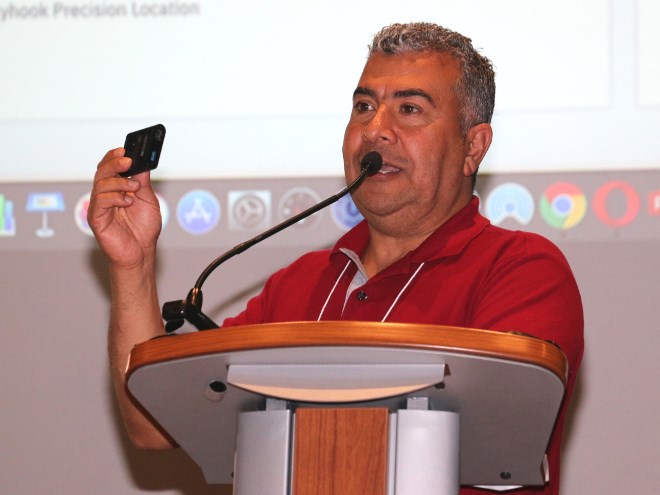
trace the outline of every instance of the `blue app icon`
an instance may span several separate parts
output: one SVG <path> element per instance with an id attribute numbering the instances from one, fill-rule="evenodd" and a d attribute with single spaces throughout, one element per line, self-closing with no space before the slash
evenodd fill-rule
<path id="1" fill-rule="evenodd" d="M 192 234 L 199 235 L 205 234 L 212 230 L 219 222 L 221 215 L 221 207 L 216 197 L 210 192 L 203 190 L 194 190 L 185 194 L 178 203 L 176 213 L 178 222 L 185 231 Z"/>
<path id="2" fill-rule="evenodd" d="M 363 220 L 363 217 L 353 202 L 350 195 L 345 195 L 332 205 L 331 211 L 332 219 L 338 227 L 344 230 L 349 230 Z"/>
<path id="3" fill-rule="evenodd" d="M 494 188 L 490 193 L 486 201 L 486 215 L 494 225 L 498 225 L 508 218 L 510 218 L 519 223 L 525 225 L 531 221 L 534 213 L 534 201 L 530 192 L 524 187 L 516 183 L 504 183 Z"/>
<path id="4" fill-rule="evenodd" d="M 28 195 L 26 207 L 26 211 L 40 213 L 42 217 L 42 222 L 40 227 L 35 231 L 36 235 L 43 238 L 52 237 L 55 233 L 54 229 L 49 226 L 48 221 L 48 213 L 55 212 L 61 212 L 66 210 L 62 192 L 35 192 Z"/>

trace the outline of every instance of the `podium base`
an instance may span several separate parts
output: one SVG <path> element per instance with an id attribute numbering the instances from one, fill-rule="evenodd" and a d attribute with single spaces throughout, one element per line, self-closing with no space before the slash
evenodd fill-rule
<path id="1" fill-rule="evenodd" d="M 270 400 L 267 411 L 247 412 L 239 414 L 234 490 L 234 495 L 365 495 L 457 495 L 459 491 L 459 414 L 451 412 L 416 409 L 400 410 L 393 414 L 384 408 L 299 408 L 293 413 L 282 406 L 283 402 Z"/>

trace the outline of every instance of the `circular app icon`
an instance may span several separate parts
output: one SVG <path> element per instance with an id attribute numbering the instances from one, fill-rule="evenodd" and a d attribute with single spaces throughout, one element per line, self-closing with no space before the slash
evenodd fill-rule
<path id="1" fill-rule="evenodd" d="M 278 204 L 278 211 L 281 220 L 287 220 L 301 213 L 311 207 L 317 204 L 321 201 L 317 193 L 311 189 L 306 187 L 296 187 L 288 191 L 283 195 Z M 297 222 L 294 227 L 297 228 L 305 228 L 317 223 L 321 217 L 322 211 L 319 211 L 308 217 Z"/>
<path id="2" fill-rule="evenodd" d="M 181 227 L 189 233 L 197 235 L 205 234 L 212 230 L 219 222 L 221 214 L 221 207 L 216 197 L 210 192 L 203 190 L 194 190 L 187 193 L 179 200 L 176 211 L 177 215 L 177 220 Z"/>
<path id="3" fill-rule="evenodd" d="M 593 209 L 598 219 L 605 224 L 614 227 L 619 227 L 631 223 L 636 217 L 640 209 L 640 200 L 639 196 L 635 190 L 629 183 L 622 181 L 611 181 L 600 187 L 596 192 L 593 199 Z"/>
<path id="4" fill-rule="evenodd" d="M 74 219 L 76 224 L 80 231 L 89 236 L 94 236 L 94 235 L 88 223 L 87 218 L 87 214 L 90 202 L 91 193 L 87 193 L 78 199 L 75 206 L 74 211 Z"/>
<path id="5" fill-rule="evenodd" d="M 519 184 L 515 183 L 503 183 L 492 190 L 488 196 L 486 203 L 486 215 L 494 225 L 498 225 L 508 218 L 510 218 L 521 224 L 526 225 L 531 221 L 534 211 L 534 201 L 531 194 L 526 188 Z"/>
<path id="6" fill-rule="evenodd" d="M 569 183 L 557 183 L 547 187 L 539 203 L 541 215 L 547 223 L 553 227 L 561 229 L 569 229 L 579 224 L 584 217 L 587 209 L 587 200 L 580 188 L 573 184 Z"/>
<path id="7" fill-rule="evenodd" d="M 253 230 L 264 229 L 270 226 L 271 220 L 271 195 L 270 191 L 262 190 L 252 190 L 248 191 L 230 191 L 228 195 L 228 225 L 231 230 Z"/>
<path id="8" fill-rule="evenodd" d="M 351 196 L 347 194 L 334 203 L 331 208 L 332 219 L 339 228 L 343 230 L 349 230 L 363 220 L 363 217 L 353 202 Z"/>

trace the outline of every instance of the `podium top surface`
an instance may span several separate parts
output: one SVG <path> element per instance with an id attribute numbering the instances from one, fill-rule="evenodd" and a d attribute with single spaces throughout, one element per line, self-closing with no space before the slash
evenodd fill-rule
<path id="1" fill-rule="evenodd" d="M 534 337 L 512 333 L 435 325 L 345 321 L 322 321 L 318 322 L 297 322 L 275 323 L 225 328 L 194 333 L 161 337 L 136 345 L 131 353 L 126 374 L 128 378 L 134 371 L 144 366 L 163 362 L 219 353 L 236 352 L 261 349 L 340 346 L 412 349 L 466 354 L 530 364 L 551 371 L 565 386 L 568 368 L 566 357 L 555 345 Z"/>

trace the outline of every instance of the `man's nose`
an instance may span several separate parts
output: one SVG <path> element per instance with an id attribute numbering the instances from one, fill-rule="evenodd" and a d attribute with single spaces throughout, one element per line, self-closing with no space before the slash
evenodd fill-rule
<path id="1" fill-rule="evenodd" d="M 395 119 L 390 108 L 385 105 L 381 105 L 366 124 L 363 130 L 363 137 L 366 142 L 374 143 L 383 142 L 392 143 L 396 142 Z"/>

